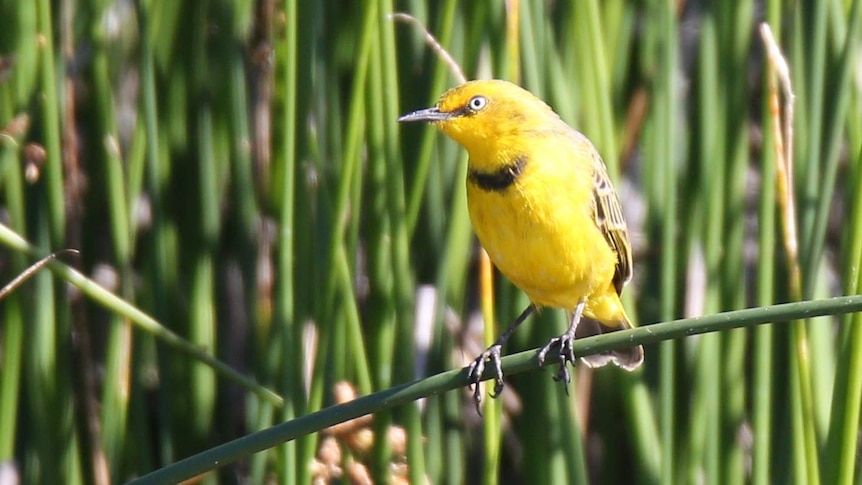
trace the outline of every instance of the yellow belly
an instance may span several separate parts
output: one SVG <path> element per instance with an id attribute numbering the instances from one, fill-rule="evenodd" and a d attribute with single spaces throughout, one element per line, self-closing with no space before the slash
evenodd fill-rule
<path id="1" fill-rule="evenodd" d="M 592 197 L 592 180 L 590 172 L 578 173 L 576 168 L 570 168 L 568 172 L 542 170 L 543 167 L 529 164 L 515 185 L 503 191 L 486 191 L 467 183 L 468 205 L 473 226 L 481 243 L 498 269 L 537 304 L 572 310 L 582 298 L 587 300 L 587 314 L 604 320 L 607 313 L 623 312 L 611 283 L 616 266 L 616 256 L 595 224 L 590 204 Z M 610 304 L 613 308 L 600 308 Z"/>

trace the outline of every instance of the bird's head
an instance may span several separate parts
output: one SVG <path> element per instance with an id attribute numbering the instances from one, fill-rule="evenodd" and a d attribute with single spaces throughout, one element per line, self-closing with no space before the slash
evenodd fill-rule
<path id="1" fill-rule="evenodd" d="M 407 114 L 399 118 L 398 122 L 425 122 L 432 123 L 444 133 L 466 148 L 471 153 L 506 150 L 523 138 L 523 133 L 556 128 L 560 118 L 545 103 L 524 89 L 509 82 L 498 80 L 478 80 L 465 83 L 444 93 L 434 107 L 420 110 Z"/>

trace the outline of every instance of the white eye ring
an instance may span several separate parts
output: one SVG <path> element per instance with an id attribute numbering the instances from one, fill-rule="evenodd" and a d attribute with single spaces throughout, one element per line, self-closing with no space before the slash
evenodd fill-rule
<path id="1" fill-rule="evenodd" d="M 481 95 L 477 95 L 470 99 L 468 104 L 469 108 L 473 111 L 479 111 L 483 109 L 487 104 L 487 98 Z"/>

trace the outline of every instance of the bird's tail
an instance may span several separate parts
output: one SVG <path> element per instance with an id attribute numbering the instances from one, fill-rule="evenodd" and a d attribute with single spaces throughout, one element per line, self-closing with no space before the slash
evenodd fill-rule
<path id="1" fill-rule="evenodd" d="M 644 354 L 642 345 L 624 348 L 581 357 L 582 362 L 591 368 L 603 366 L 612 363 L 628 371 L 633 371 L 641 365 L 644 359 Z M 576 339 L 584 338 L 620 330 L 632 328 L 632 324 L 623 313 L 621 321 L 609 325 L 584 315 L 581 320 L 576 330 Z"/>

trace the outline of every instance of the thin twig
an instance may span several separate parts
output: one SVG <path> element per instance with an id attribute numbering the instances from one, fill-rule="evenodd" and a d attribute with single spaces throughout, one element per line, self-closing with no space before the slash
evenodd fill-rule
<path id="1" fill-rule="evenodd" d="M 51 261 L 62 255 L 69 254 L 80 254 L 78 250 L 72 249 L 65 249 L 51 254 L 41 259 L 26 269 L 0 290 L 0 301 L 4 298 L 37 272 L 44 267 Z"/>
<path id="2" fill-rule="evenodd" d="M 449 68 L 452 74 L 460 84 L 464 84 L 467 80 L 460 66 L 448 52 L 436 39 L 419 20 L 411 15 L 404 13 L 393 13 L 388 15 L 389 20 L 395 20 L 414 25 L 417 28 L 422 32 L 426 43 L 443 61 Z"/>

